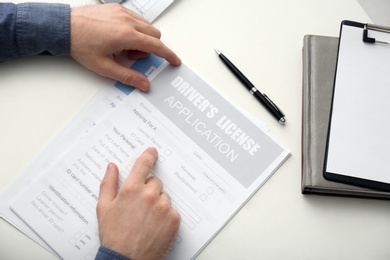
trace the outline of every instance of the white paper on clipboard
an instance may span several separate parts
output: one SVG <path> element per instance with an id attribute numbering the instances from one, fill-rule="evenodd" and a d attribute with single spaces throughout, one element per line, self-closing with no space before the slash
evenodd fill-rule
<path id="1" fill-rule="evenodd" d="M 363 38 L 364 24 L 344 20 L 341 27 L 339 48 L 332 107 L 328 137 L 327 152 L 325 157 L 324 174 L 327 179 L 339 181 L 375 188 L 390 190 L 390 62 L 390 45 L 378 43 L 364 43 Z M 378 41 L 390 42 L 390 33 L 368 30 L 369 37 L 374 38 Z M 384 187 L 379 183 L 386 183 Z"/>

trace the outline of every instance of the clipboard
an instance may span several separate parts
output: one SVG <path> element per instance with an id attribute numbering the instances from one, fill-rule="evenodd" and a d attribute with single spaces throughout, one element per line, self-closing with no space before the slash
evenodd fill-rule
<path id="1" fill-rule="evenodd" d="M 324 177 L 329 180 L 385 191 L 390 191 L 390 53 L 390 28 L 386 27 L 349 21 L 343 21 L 341 25 L 336 69 L 325 156 L 324 165 Z"/>

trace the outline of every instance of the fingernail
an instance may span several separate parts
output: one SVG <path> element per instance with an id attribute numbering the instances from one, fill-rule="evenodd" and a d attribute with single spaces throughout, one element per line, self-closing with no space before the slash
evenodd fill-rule
<path id="1" fill-rule="evenodd" d="M 180 65 L 181 64 L 181 60 L 182 59 L 178 58 L 177 57 L 175 65 Z"/>
<path id="2" fill-rule="evenodd" d="M 154 147 L 150 147 L 147 149 L 157 157 L 158 156 L 158 152 L 156 148 Z"/>
<path id="3" fill-rule="evenodd" d="M 109 163 L 108 164 L 106 170 L 107 172 L 112 170 L 113 166 L 113 163 L 111 162 Z"/>
<path id="4" fill-rule="evenodd" d="M 143 91 L 147 91 L 149 88 L 149 82 L 142 80 L 144 81 L 141 81 L 139 85 L 139 89 Z"/>

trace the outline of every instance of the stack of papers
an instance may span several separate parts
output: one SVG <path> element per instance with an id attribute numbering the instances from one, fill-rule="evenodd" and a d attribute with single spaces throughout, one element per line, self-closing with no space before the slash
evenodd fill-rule
<path id="1" fill-rule="evenodd" d="M 164 191 L 172 198 L 172 204 L 181 214 L 181 225 L 167 259 L 190 259 L 196 256 L 289 156 L 289 151 L 273 139 L 264 128 L 247 117 L 184 64 L 174 68 L 161 58 L 152 55 L 148 58 L 135 61 L 131 67 L 145 74 L 151 82 L 151 89 L 147 94 L 118 82 L 110 82 L 97 93 L 80 112 L 28 167 L 3 195 L 0 204 L 0 213 L 4 218 L 54 254 L 64 259 L 94 259 L 100 245 L 96 212 L 100 184 L 108 162 L 116 163 L 120 171 L 120 183 L 126 178 L 135 160 L 147 147 L 154 146 L 160 153 L 152 174 L 160 178 L 164 184 Z"/>

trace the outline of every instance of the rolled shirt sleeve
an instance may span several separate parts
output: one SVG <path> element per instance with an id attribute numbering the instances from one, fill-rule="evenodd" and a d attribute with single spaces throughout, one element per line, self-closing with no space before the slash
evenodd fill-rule
<path id="1" fill-rule="evenodd" d="M 30 3 L 13 4 L 11 3 L 0 3 L 0 61 L 4 61 L 19 57 L 47 54 L 58 56 L 70 56 L 70 6 L 66 4 Z"/>
<path id="2" fill-rule="evenodd" d="M 95 258 L 95 260 L 131 260 L 125 256 L 121 255 L 121 254 L 108 248 L 101 246 L 100 246 L 98 250 L 98 252 Z"/>

